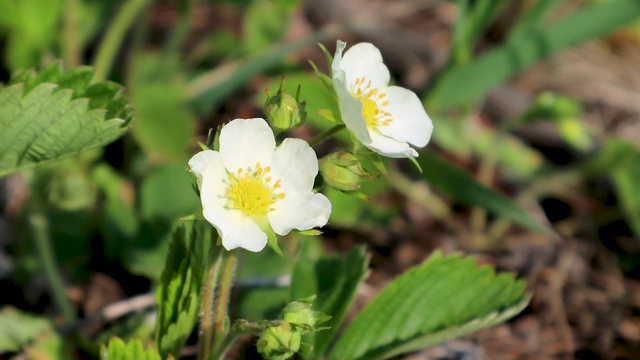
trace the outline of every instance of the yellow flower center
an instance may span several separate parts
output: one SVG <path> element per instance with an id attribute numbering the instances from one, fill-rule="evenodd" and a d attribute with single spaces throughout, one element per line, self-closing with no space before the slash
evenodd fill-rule
<path id="1" fill-rule="evenodd" d="M 366 122 L 369 129 L 376 129 L 379 127 L 389 125 L 393 119 L 390 113 L 384 110 L 383 108 L 389 106 L 389 101 L 385 99 L 388 94 L 380 92 L 378 88 L 372 87 L 372 82 L 363 77 L 356 79 L 356 81 L 352 95 L 362 103 L 362 115 Z"/>
<path id="2" fill-rule="evenodd" d="M 276 194 L 275 190 L 280 188 L 280 179 L 274 182 L 270 174 L 271 168 L 268 166 L 263 168 L 258 162 L 254 168 L 247 168 L 245 172 L 242 168 L 238 169 L 236 173 L 229 173 L 228 180 L 228 187 L 226 191 L 226 195 L 229 200 L 227 206 L 231 208 L 241 210 L 247 215 L 264 214 L 273 210 L 272 206 L 276 201 L 285 197 L 285 193 Z"/>

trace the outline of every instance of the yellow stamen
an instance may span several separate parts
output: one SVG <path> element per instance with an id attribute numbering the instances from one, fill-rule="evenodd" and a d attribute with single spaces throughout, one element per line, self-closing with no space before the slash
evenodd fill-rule
<path id="1" fill-rule="evenodd" d="M 393 120 L 393 119 L 390 113 L 381 109 L 389 105 L 390 101 L 386 100 L 382 101 L 388 95 L 385 93 L 381 93 L 378 88 L 372 88 L 372 81 L 362 77 L 357 79 L 356 79 L 354 88 L 351 93 L 356 98 L 362 103 L 362 115 L 366 122 L 368 128 L 372 129 L 376 129 L 381 126 L 388 126 Z"/>
<path id="2" fill-rule="evenodd" d="M 257 162 L 254 169 L 248 168 L 242 177 L 243 169 L 238 169 L 237 174 L 229 173 L 228 178 L 228 186 L 225 193 L 228 199 L 227 207 L 240 210 L 248 215 L 259 214 L 265 214 L 273 209 L 272 205 L 277 201 L 285 197 L 285 193 L 274 193 L 275 190 L 280 187 L 280 179 L 272 186 L 269 184 L 273 178 L 265 175 L 272 169 L 268 166 L 264 168 Z"/>

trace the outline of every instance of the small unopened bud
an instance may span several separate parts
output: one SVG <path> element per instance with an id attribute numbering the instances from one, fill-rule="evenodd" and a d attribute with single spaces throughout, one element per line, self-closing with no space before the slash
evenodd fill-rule
<path id="1" fill-rule="evenodd" d="M 257 343 L 258 352 L 267 359 L 280 360 L 288 359 L 296 353 L 300 349 L 301 341 L 301 334 L 287 322 L 283 322 L 279 325 L 266 328 L 262 333 Z"/>
<path id="2" fill-rule="evenodd" d="M 306 119 L 306 102 L 299 102 L 300 88 L 299 86 L 295 98 L 284 90 L 285 78 L 283 75 L 278 92 L 273 96 L 269 96 L 264 105 L 267 119 L 272 128 L 280 132 L 296 128 L 303 124 Z"/>
<path id="3" fill-rule="evenodd" d="M 342 191 L 354 191 L 359 189 L 361 183 L 374 180 L 377 176 L 366 171 L 357 157 L 351 153 L 346 151 L 340 151 L 329 155 L 320 161 L 320 171 L 325 181 L 331 186 Z"/>
<path id="4" fill-rule="evenodd" d="M 313 300 L 315 300 L 315 296 L 314 296 L 289 303 L 283 310 L 283 320 L 295 326 L 297 326 L 303 329 L 303 333 L 314 330 L 314 326 L 318 323 L 322 323 L 328 321 L 331 317 L 321 312 L 312 310 L 311 308 Z"/>

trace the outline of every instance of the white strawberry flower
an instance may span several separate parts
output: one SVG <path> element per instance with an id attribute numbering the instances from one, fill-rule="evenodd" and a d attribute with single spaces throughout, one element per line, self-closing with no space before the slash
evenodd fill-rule
<path id="1" fill-rule="evenodd" d="M 432 122 L 416 94 L 409 90 L 396 86 L 389 86 L 390 74 L 382 59 L 380 51 L 371 43 L 360 43 L 353 46 L 343 55 L 346 43 L 338 40 L 336 52 L 332 65 L 332 77 L 339 100 L 341 115 L 346 126 L 365 146 L 382 155 L 395 158 L 418 157 L 418 152 L 409 146 L 424 147 L 429 142 L 433 128 Z"/>
<path id="2" fill-rule="evenodd" d="M 189 160 L 190 171 L 196 176 L 205 219 L 217 229 L 225 249 L 230 250 L 240 247 L 255 252 L 261 251 L 267 244 L 268 233 L 272 231 L 279 235 L 287 235 L 292 229 L 307 230 L 325 225 L 331 212 L 331 204 L 325 195 L 312 192 L 314 180 L 318 172 L 318 161 L 315 152 L 305 141 L 298 139 L 285 139 L 277 148 L 273 132 L 263 118 L 235 119 L 222 128 L 219 139 L 219 151 L 207 150 L 199 152 Z"/>

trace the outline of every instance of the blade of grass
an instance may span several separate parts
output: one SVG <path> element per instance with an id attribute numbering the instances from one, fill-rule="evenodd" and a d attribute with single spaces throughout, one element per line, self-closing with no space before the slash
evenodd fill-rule
<path id="1" fill-rule="evenodd" d="M 634 0 L 619 0 L 591 5 L 568 16 L 562 20 L 543 29 L 531 32 L 527 37 L 514 42 L 510 42 L 497 49 L 483 55 L 468 64 L 452 68 L 448 71 L 438 80 L 427 98 L 430 108 L 449 108 L 466 104 L 479 99 L 494 86 L 523 70 L 535 62 L 557 52 L 590 39 L 606 35 L 616 29 L 637 20 L 640 16 L 640 1 Z"/>
<path id="2" fill-rule="evenodd" d="M 235 61 L 224 64 L 217 68 L 203 74 L 192 80 L 187 89 L 189 96 L 192 100 L 192 104 L 196 112 L 204 112 L 213 107 L 238 88 L 254 75 L 263 71 L 281 62 L 283 58 L 292 52 L 338 35 L 338 28 L 326 28 L 304 39 L 293 42 L 279 44 L 257 54 Z"/>

